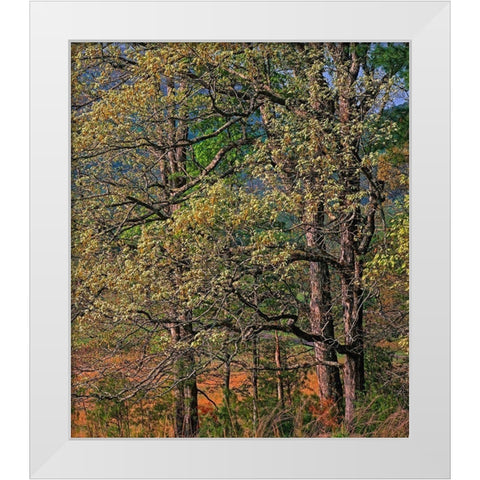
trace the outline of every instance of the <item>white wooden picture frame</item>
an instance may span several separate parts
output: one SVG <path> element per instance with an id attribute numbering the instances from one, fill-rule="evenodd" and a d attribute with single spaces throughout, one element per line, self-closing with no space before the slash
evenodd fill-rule
<path id="1" fill-rule="evenodd" d="M 450 472 L 450 86 L 449 2 L 439 1 L 356 1 L 138 1 L 31 2 L 31 369 L 31 478 L 449 478 Z M 70 285 L 69 272 L 70 254 L 69 46 L 71 41 L 210 41 L 409 41 L 411 46 L 411 203 L 410 438 L 234 439 L 70 439 Z"/>

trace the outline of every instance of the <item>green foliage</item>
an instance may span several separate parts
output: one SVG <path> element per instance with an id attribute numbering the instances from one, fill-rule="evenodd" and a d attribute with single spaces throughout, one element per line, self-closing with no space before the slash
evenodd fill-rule
<path id="1" fill-rule="evenodd" d="M 399 409 L 406 410 L 405 384 L 408 349 L 408 101 L 408 44 L 316 44 L 182 43 L 114 44 L 72 44 L 72 391 L 81 399 L 86 399 L 87 422 L 96 436 L 178 436 L 178 414 L 188 420 L 188 387 L 210 379 L 216 400 L 200 410 L 198 436 L 271 436 L 275 437 L 371 435 Z M 314 267 L 321 265 L 329 276 L 321 279 L 325 303 L 322 319 L 331 316 L 336 336 L 329 339 L 329 346 L 346 340 L 345 305 L 354 303 L 340 284 L 348 272 L 362 296 L 359 309 L 365 309 L 367 394 L 359 399 L 356 429 L 342 424 L 331 405 L 324 404 L 307 387 L 319 353 L 304 339 L 319 329 L 313 320 L 319 302 Z M 228 360 L 236 374 L 244 374 L 243 384 L 224 392 L 218 373 Z M 272 333 L 279 334 L 283 357 L 277 359 Z M 258 340 L 258 366 L 251 356 L 253 339 Z M 277 393 L 279 378 L 288 392 L 282 400 Z M 255 393 L 251 376 L 255 368 L 259 377 Z M 368 408 L 376 415 L 373 423 L 366 418 Z M 344 243 L 347 235 L 352 236 L 350 252 Z M 403 382 L 392 381 L 394 371 Z"/>
<path id="2" fill-rule="evenodd" d="M 376 44 L 371 55 L 372 66 L 382 68 L 389 74 L 400 74 L 405 83 L 405 86 L 408 90 L 409 86 L 408 66 L 409 64 L 409 45 L 404 43 L 390 43 L 386 44 Z"/>
<path id="3" fill-rule="evenodd" d="M 397 201 L 398 210 L 392 217 L 385 236 L 383 244 L 379 244 L 376 249 L 373 257 L 366 265 L 366 274 L 365 278 L 367 282 L 372 282 L 381 283 L 386 281 L 389 282 L 388 288 L 394 292 L 400 293 L 408 291 L 409 259 L 409 199 L 407 195 L 403 201 L 401 207 Z M 392 283 L 392 277 L 396 279 Z"/>

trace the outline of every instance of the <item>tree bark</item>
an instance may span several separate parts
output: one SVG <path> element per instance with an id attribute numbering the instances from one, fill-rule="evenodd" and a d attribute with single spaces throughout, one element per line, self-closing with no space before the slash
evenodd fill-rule
<path id="1" fill-rule="evenodd" d="M 253 423 L 254 435 L 255 437 L 258 425 L 258 378 L 259 358 L 257 337 L 254 335 L 252 342 L 252 355 L 253 359 L 252 380 L 253 397 L 252 398 L 252 411 Z"/>
<path id="2" fill-rule="evenodd" d="M 341 236 L 341 261 L 344 265 L 341 275 L 341 290 L 345 339 L 345 344 L 348 348 L 344 370 L 345 408 L 345 422 L 348 428 L 352 427 L 354 419 L 355 407 L 355 401 L 357 397 L 357 392 L 365 390 L 363 321 L 362 261 L 355 252 L 354 232 L 357 227 L 356 214 L 351 221 L 344 224 Z"/>
<path id="3" fill-rule="evenodd" d="M 198 390 L 196 376 L 196 362 L 194 352 L 191 348 L 181 353 L 181 357 L 176 360 L 175 371 L 175 414 L 174 431 L 175 437 L 194 437 L 198 435 L 199 427 L 198 404 Z M 168 162 L 170 171 L 169 186 L 171 190 L 178 188 L 186 183 L 185 171 L 186 157 L 186 146 L 174 147 L 180 140 L 186 140 L 188 136 L 188 126 L 183 122 L 178 122 L 171 116 L 168 120 L 169 127 L 168 136 L 172 146 L 167 153 Z M 180 324 L 171 328 L 172 341 L 176 343 L 185 338 L 191 338 L 193 333 L 190 321 L 192 312 L 186 311 L 179 316 Z M 175 95 L 185 87 L 181 84 L 177 86 L 172 79 L 167 79 L 167 91 L 169 95 Z M 170 207 L 170 215 L 179 209 L 179 205 L 173 203 Z M 180 268 L 178 274 L 178 283 L 182 282 Z M 179 110 L 179 106 L 175 106 L 175 110 Z"/>
<path id="4" fill-rule="evenodd" d="M 314 341 L 314 348 L 315 359 L 317 363 L 316 372 L 319 388 L 319 398 L 326 404 L 338 404 L 342 397 L 342 389 L 339 368 L 328 364 L 325 362 L 337 362 L 337 353 L 332 347 L 335 337 L 333 317 L 331 311 L 332 304 L 329 266 L 323 261 L 315 262 L 311 261 L 309 267 L 310 296 L 309 313 L 310 328 L 312 333 L 322 335 L 326 341 Z M 314 248 L 319 246 L 321 233 L 320 227 L 323 222 L 323 207 L 319 206 L 307 223 L 306 240 L 307 246 Z"/>
<path id="5" fill-rule="evenodd" d="M 173 382 L 175 386 L 174 391 L 174 437 L 181 437 L 183 430 L 184 408 L 185 405 L 184 400 L 184 393 L 183 386 L 181 382 L 181 368 L 178 360 L 175 365 Z M 180 327 L 176 326 L 172 326 L 170 329 L 170 334 L 172 339 L 172 343 L 176 344 L 180 339 Z"/>
<path id="6" fill-rule="evenodd" d="M 230 397 L 230 391 L 231 369 L 231 360 L 229 355 L 227 353 L 227 358 L 225 362 L 224 383 L 224 400 L 227 405 L 229 405 Z"/>
<path id="7" fill-rule="evenodd" d="M 198 391 L 195 370 L 195 361 L 193 349 L 185 352 L 181 352 L 181 357 L 175 361 L 175 410 L 174 433 L 175 437 L 194 437 L 198 435 L 199 426 L 198 411 Z M 172 339 L 174 343 L 191 334 L 191 326 L 187 324 L 182 326 L 176 326 L 171 328 Z"/>
<path id="8" fill-rule="evenodd" d="M 277 397 L 278 401 L 283 409 L 285 405 L 284 396 L 284 390 L 282 374 L 282 368 L 283 370 L 281 356 L 280 343 L 279 339 L 278 332 L 275 332 L 275 362 L 277 369 L 276 373 L 277 391 Z"/>
<path id="9" fill-rule="evenodd" d="M 358 162 L 358 139 L 356 134 L 350 130 L 356 107 L 352 103 L 354 84 L 358 77 L 360 70 L 361 60 L 357 55 L 355 45 L 340 43 L 333 46 L 332 54 L 337 64 L 338 112 L 341 125 L 340 151 L 340 173 L 339 178 L 342 188 L 340 199 L 344 214 L 344 218 L 340 226 L 340 261 L 342 268 L 340 272 L 344 330 L 345 334 L 345 344 L 348 349 L 344 369 L 345 413 L 345 423 L 348 429 L 352 429 L 355 413 L 355 402 L 358 391 L 364 390 L 363 310 L 362 297 L 362 261 L 358 251 L 358 236 L 361 226 L 361 216 L 359 207 L 354 205 L 352 199 L 360 190 L 360 166 Z"/>

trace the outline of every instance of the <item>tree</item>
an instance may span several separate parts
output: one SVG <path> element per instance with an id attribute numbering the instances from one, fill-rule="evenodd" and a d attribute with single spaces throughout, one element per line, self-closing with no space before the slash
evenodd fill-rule
<path id="1" fill-rule="evenodd" d="M 385 217 L 383 206 L 394 186 L 384 180 L 385 170 L 406 142 L 398 136 L 408 111 L 396 106 L 404 102 L 408 81 L 408 47 L 403 44 L 72 44 L 72 208 L 74 332 L 87 328 L 97 338 L 108 338 L 107 351 L 134 353 L 120 386 L 100 395 L 126 400 L 147 391 L 162 395 L 175 391 L 175 436 L 197 436 L 199 429 L 198 394 L 197 376 L 211 371 L 215 362 L 224 362 L 228 380 L 232 363 L 249 344 L 253 348 L 254 416 L 258 418 L 258 353 L 256 345 L 260 338 L 276 346 L 277 397 L 284 406 L 282 370 L 299 367 L 281 363 L 279 339 L 268 335 L 280 332 L 312 348 L 315 367 L 322 407 L 344 413 L 347 428 L 352 429 L 358 393 L 365 389 L 365 349 L 364 310 L 371 293 L 365 288 L 380 257 L 370 257 L 381 240 L 375 236 Z M 100 378 L 119 370 L 118 366 L 105 364 Z M 228 407 L 230 384 L 225 381 L 225 401 Z"/>
<path id="2" fill-rule="evenodd" d="M 250 142 L 245 135 L 245 120 L 253 111 L 256 105 L 240 105 L 241 111 L 234 111 L 238 101 L 229 94 L 224 99 L 212 92 L 198 94 L 199 84 L 186 83 L 185 75 L 192 73 L 191 65 L 199 64 L 198 77 L 207 73 L 196 57 L 209 56 L 209 47 L 192 51 L 189 45 L 120 45 L 80 44 L 73 46 L 72 65 L 72 133 L 74 198 L 73 202 L 74 216 L 89 226 L 94 224 L 98 234 L 110 237 L 111 241 L 123 241 L 126 233 L 140 226 L 169 219 L 193 190 L 201 187 L 222 162 L 231 163 L 234 152 Z M 195 436 L 198 430 L 197 393 L 193 353 L 184 352 L 184 356 L 177 360 L 175 434 L 179 436 Z M 175 312 L 169 327 L 173 344 L 192 336 L 191 312 L 181 308 Z M 180 279 L 186 263 L 180 260 L 173 267 L 172 276 Z M 105 291 L 103 284 L 97 289 Z"/>

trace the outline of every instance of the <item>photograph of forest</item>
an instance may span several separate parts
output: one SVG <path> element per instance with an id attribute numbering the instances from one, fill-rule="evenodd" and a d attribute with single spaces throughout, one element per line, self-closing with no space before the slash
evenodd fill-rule
<path id="1" fill-rule="evenodd" d="M 409 43 L 91 43 L 71 43 L 71 437 L 409 437 Z"/>

